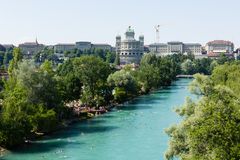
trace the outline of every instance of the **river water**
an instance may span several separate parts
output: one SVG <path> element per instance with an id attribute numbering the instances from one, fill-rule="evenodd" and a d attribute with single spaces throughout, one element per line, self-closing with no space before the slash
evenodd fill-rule
<path id="1" fill-rule="evenodd" d="M 71 160 L 163 160 L 164 154 L 168 145 L 168 136 L 165 134 L 164 129 L 175 123 L 180 122 L 180 117 L 174 112 L 174 108 L 184 103 L 186 95 L 192 97 L 192 95 L 187 91 L 187 86 L 192 79 L 180 79 L 173 83 L 173 85 L 167 88 L 156 91 L 148 95 L 141 96 L 121 107 L 119 107 L 108 113 L 89 120 L 74 124 L 67 129 L 56 133 L 37 141 L 35 141 L 33 145 L 23 147 L 9 153 L 0 159 L 13 160 L 60 160 L 64 159 Z"/>

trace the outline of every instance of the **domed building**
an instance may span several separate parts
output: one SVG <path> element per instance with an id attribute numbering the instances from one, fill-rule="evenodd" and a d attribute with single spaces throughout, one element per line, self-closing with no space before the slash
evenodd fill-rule
<path id="1" fill-rule="evenodd" d="M 116 54 L 118 54 L 120 59 L 120 63 L 121 65 L 130 64 L 139 64 L 144 52 L 144 36 L 139 36 L 139 40 L 135 40 L 134 35 L 135 37 L 135 33 L 133 29 L 132 29 L 130 25 L 129 27 L 125 33 L 125 39 L 123 40 L 121 40 L 121 36 L 116 36 Z"/>

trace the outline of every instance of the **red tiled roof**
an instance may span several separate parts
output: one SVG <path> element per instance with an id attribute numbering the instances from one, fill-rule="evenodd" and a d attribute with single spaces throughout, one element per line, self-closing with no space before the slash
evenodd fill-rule
<path id="1" fill-rule="evenodd" d="M 220 40 L 214 40 L 207 43 L 208 44 L 220 44 L 230 45 L 234 44 L 230 41 Z"/>

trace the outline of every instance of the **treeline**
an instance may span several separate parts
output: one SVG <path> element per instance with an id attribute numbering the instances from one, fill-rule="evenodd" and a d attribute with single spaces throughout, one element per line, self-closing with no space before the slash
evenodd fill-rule
<path id="1" fill-rule="evenodd" d="M 95 49 L 88 49 L 81 51 L 83 50 L 75 49 L 71 51 L 65 51 L 64 54 L 65 57 L 72 58 L 79 57 L 83 55 L 93 55 L 101 58 L 105 61 L 109 63 L 113 63 L 115 59 L 115 52 L 110 51 L 110 50 L 99 49 L 93 48 Z"/>
<path id="2" fill-rule="evenodd" d="M 40 65 L 30 60 L 24 60 L 19 48 L 13 49 L 13 58 L 10 62 L 8 69 L 8 79 L 3 79 L 2 83 L 0 119 L 0 146 L 10 148 L 20 144 L 27 140 L 34 138 L 38 134 L 52 131 L 60 125 L 64 120 L 73 118 L 73 111 L 65 105 L 74 100 L 80 100 L 81 104 L 90 107 L 100 107 L 115 103 L 121 103 L 141 94 L 147 93 L 152 90 L 163 86 L 170 85 L 180 70 L 180 63 L 176 61 L 180 56 L 157 57 L 152 54 L 148 54 L 143 57 L 139 68 L 134 68 L 131 66 L 126 66 L 122 69 L 118 70 L 107 62 L 98 56 L 90 55 L 83 55 L 79 57 L 71 58 L 60 65 L 56 67 L 52 62 L 47 60 Z"/>
<path id="3" fill-rule="evenodd" d="M 115 59 L 115 53 L 111 51 L 107 50 L 99 49 L 90 49 L 82 51 L 82 50 L 75 49 L 71 51 L 66 51 L 62 53 L 62 52 L 59 54 L 64 54 L 62 55 L 66 58 L 74 58 L 79 57 L 85 55 L 93 55 L 101 58 L 105 61 L 109 63 L 113 63 Z M 33 56 L 34 61 L 37 63 L 42 63 L 46 60 L 51 61 L 55 64 L 63 63 L 64 60 L 59 58 L 54 51 L 54 49 L 52 48 L 45 47 L 45 48 Z"/>
<path id="4" fill-rule="evenodd" d="M 180 108 L 175 111 L 184 119 L 180 124 L 172 126 L 166 131 L 170 137 L 170 145 L 165 157 L 167 159 L 173 159 L 177 157 L 181 159 L 188 160 L 240 160 L 240 98 L 239 100 L 240 93 L 240 62 L 228 62 L 223 65 L 217 66 L 213 71 L 210 77 L 199 74 L 196 74 L 193 81 L 190 86 L 191 92 L 202 98 L 196 102 L 188 98 L 185 104 Z"/>
<path id="5" fill-rule="evenodd" d="M 0 126 L 0 146 L 10 148 L 22 143 L 26 140 L 31 139 L 40 133 L 46 133 L 51 131 L 60 126 L 64 120 L 73 118 L 73 111 L 65 105 L 75 100 L 79 100 L 81 105 L 98 108 L 112 104 L 125 102 L 139 95 L 147 93 L 155 89 L 170 85 L 177 75 L 182 73 L 182 63 L 188 59 L 194 60 L 191 55 L 186 55 L 176 54 L 163 57 L 158 57 L 151 53 L 144 55 L 138 68 L 128 65 L 120 70 L 112 63 L 113 59 L 110 60 L 110 54 L 105 54 L 105 58 L 94 54 L 87 55 L 83 54 L 78 57 L 72 57 L 60 64 L 56 65 L 52 59 L 50 59 L 42 53 L 41 57 L 44 62 L 38 63 L 33 60 L 24 60 L 20 48 L 14 48 L 13 53 L 13 57 L 8 67 L 8 79 L 4 79 L 0 84 L 2 89 L 1 93 Z M 53 51 L 47 49 L 43 52 L 47 55 L 53 55 Z M 116 55 L 115 64 L 119 63 L 119 57 Z"/>
<path id="6" fill-rule="evenodd" d="M 222 53 L 218 59 L 203 58 L 201 59 L 195 59 L 194 56 L 189 55 L 181 64 L 181 74 L 192 75 L 198 73 L 204 74 L 207 75 L 211 75 L 211 74 L 213 70 L 216 66 L 224 64 L 224 63 L 234 61 L 234 59 L 223 54 Z"/>
<path id="7" fill-rule="evenodd" d="M 13 48 L 9 48 L 9 49 L 4 51 L 0 51 L 0 70 L 6 70 L 10 61 L 11 59 L 12 61 L 13 55 Z"/>

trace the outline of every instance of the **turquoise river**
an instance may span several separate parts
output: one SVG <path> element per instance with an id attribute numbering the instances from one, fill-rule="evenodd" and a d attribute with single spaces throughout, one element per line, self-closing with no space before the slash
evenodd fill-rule
<path id="1" fill-rule="evenodd" d="M 191 82 L 191 79 L 180 79 L 175 82 L 170 87 L 153 92 L 148 95 L 141 96 L 126 104 L 113 110 L 113 111 L 89 120 L 80 122 L 70 126 L 69 128 L 62 130 L 36 141 L 31 145 L 25 146 L 8 153 L 0 159 L 9 160 L 81 160 L 163 160 L 164 154 L 168 146 L 168 137 L 163 130 L 172 124 L 177 123 L 182 119 L 174 112 L 174 108 L 184 103 L 186 96 L 194 97 L 189 93 L 187 85 Z"/>

